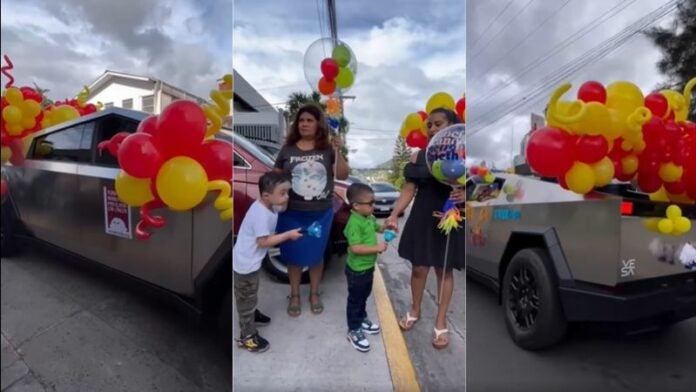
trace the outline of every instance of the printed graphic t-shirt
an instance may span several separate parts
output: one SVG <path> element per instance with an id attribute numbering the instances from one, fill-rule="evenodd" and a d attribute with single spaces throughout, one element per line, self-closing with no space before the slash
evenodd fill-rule
<path id="1" fill-rule="evenodd" d="M 333 169 L 335 161 L 335 152 L 333 148 L 318 150 L 303 151 L 295 145 L 286 145 L 280 150 L 274 166 L 292 175 L 292 186 L 289 196 L 288 209 L 304 211 L 321 211 L 331 207 L 334 184 L 334 174 Z"/>

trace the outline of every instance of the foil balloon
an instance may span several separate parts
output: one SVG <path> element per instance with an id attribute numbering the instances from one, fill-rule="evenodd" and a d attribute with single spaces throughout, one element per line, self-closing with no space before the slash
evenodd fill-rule
<path id="1" fill-rule="evenodd" d="M 306 81 L 313 90 L 319 92 L 323 95 L 330 96 L 336 94 L 340 95 L 350 90 L 354 83 L 355 78 L 357 74 L 357 59 L 351 48 L 344 42 L 339 40 L 335 42 L 330 38 L 321 38 L 312 43 L 305 52 L 304 59 L 304 72 Z"/>

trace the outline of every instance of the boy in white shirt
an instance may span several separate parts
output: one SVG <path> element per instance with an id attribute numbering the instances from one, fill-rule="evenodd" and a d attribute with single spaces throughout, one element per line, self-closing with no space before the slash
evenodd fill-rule
<path id="1" fill-rule="evenodd" d="M 290 230 L 280 234 L 275 234 L 278 215 L 277 210 L 284 210 L 287 205 L 291 183 L 283 174 L 268 172 L 259 179 L 259 190 L 260 198 L 253 203 L 247 212 L 242 222 L 233 250 L 233 271 L 234 289 L 241 333 L 237 344 L 251 352 L 264 352 L 270 347 L 269 342 L 260 336 L 256 329 L 256 324 L 268 324 L 271 319 L 256 309 L 259 280 L 259 271 L 269 248 L 276 246 L 287 240 L 295 240 L 302 237 L 300 229 Z"/>

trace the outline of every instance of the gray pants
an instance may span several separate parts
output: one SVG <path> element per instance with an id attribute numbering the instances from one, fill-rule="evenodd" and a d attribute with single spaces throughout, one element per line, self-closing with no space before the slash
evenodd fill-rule
<path id="1" fill-rule="evenodd" d="M 254 316 L 258 298 L 259 274 L 259 270 L 248 274 L 239 274 L 233 271 L 234 290 L 237 310 L 239 317 L 239 321 L 241 332 L 239 337 L 244 338 L 257 332 L 255 325 L 255 320 Z"/>

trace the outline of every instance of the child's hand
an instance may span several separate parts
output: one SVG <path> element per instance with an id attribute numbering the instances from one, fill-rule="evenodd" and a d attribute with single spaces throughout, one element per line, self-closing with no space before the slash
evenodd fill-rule
<path id="1" fill-rule="evenodd" d="M 287 238 L 294 241 L 304 236 L 303 235 L 301 232 L 302 229 L 298 228 L 299 229 L 290 230 L 286 232 Z"/>
<path id="2" fill-rule="evenodd" d="M 379 250 L 379 253 L 382 253 L 386 251 L 388 247 L 387 243 L 385 242 L 383 242 L 377 245 L 377 246 Z"/>

